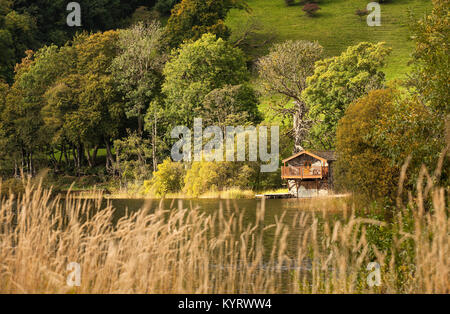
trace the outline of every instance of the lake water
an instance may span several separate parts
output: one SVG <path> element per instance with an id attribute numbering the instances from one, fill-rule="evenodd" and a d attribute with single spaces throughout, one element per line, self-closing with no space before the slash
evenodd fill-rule
<path id="1" fill-rule="evenodd" d="M 250 223 L 255 222 L 257 209 L 261 206 L 262 199 L 240 199 L 230 200 L 208 199 L 180 200 L 176 199 L 156 200 L 128 199 L 115 199 L 110 200 L 116 211 L 116 220 L 126 215 L 126 211 L 131 212 L 136 211 L 145 206 L 150 206 L 151 209 L 157 208 L 161 202 L 164 209 L 178 208 L 180 205 L 184 208 L 197 208 L 208 214 L 213 214 L 219 210 L 220 206 L 223 206 L 225 212 L 235 212 L 235 208 L 244 211 L 244 221 Z M 315 212 L 321 215 L 323 209 L 332 216 L 340 216 L 341 212 L 330 206 L 327 200 L 320 201 L 320 199 L 268 199 L 263 201 L 265 202 L 265 225 L 275 223 L 275 217 L 279 217 L 286 211 L 284 221 L 290 221 L 300 212 Z"/>
<path id="2" fill-rule="evenodd" d="M 257 217 L 257 210 L 263 201 L 265 205 L 264 225 L 267 226 L 274 224 L 283 216 L 283 223 L 289 226 L 289 235 L 287 239 L 287 252 L 295 252 L 298 240 L 303 231 L 299 225 L 291 226 L 295 218 L 304 212 L 314 214 L 318 218 L 320 222 L 324 222 L 325 219 L 331 223 L 343 217 L 342 210 L 336 210 L 336 203 L 330 203 L 330 198 L 323 199 L 269 199 L 265 200 L 257 199 L 240 199 L 230 200 L 208 199 L 182 200 L 174 199 L 162 200 L 116 199 L 110 201 L 116 210 L 115 219 L 116 221 L 130 212 L 137 211 L 143 207 L 148 206 L 151 210 L 151 212 L 162 204 L 163 208 L 169 210 L 180 206 L 185 209 L 193 208 L 197 208 L 207 214 L 213 215 L 219 211 L 221 205 L 224 212 L 224 217 L 227 218 L 234 214 L 243 212 L 243 226 L 255 225 Z M 269 251 L 273 244 L 275 228 L 272 228 L 264 233 L 264 247 Z M 342 199 L 342 208 L 346 200 Z"/>

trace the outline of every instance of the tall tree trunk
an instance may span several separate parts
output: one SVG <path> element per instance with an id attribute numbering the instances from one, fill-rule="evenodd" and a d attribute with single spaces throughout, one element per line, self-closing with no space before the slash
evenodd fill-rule
<path id="1" fill-rule="evenodd" d="M 66 146 L 64 143 L 62 146 L 62 152 L 63 150 L 66 166 L 70 165 L 69 164 L 69 160 Z"/>
<path id="2" fill-rule="evenodd" d="M 139 112 L 138 115 L 138 132 L 139 136 L 141 136 L 142 138 L 143 130 L 143 117 L 142 113 Z"/>
<path id="3" fill-rule="evenodd" d="M 307 111 L 306 104 L 302 101 L 295 101 L 295 110 L 293 116 L 293 122 L 294 144 L 294 154 L 304 150 L 303 145 L 302 147 L 303 142 L 306 138 L 308 132 L 310 128 L 310 121 L 308 121 L 306 117 Z"/>
<path id="4" fill-rule="evenodd" d="M 25 152 L 23 147 L 21 147 L 21 175 L 22 177 L 24 173 L 25 163 Z"/>
<path id="5" fill-rule="evenodd" d="M 105 144 L 107 153 L 106 164 L 106 168 L 111 170 L 112 169 L 114 164 L 114 160 L 111 149 L 111 146 L 108 140 L 105 139 Z"/>
<path id="6" fill-rule="evenodd" d="M 95 146 L 93 150 L 92 156 L 89 148 L 86 148 L 86 151 L 88 163 L 90 168 L 91 168 L 95 167 L 95 163 L 98 149 L 98 146 Z"/>
<path id="7" fill-rule="evenodd" d="M 156 112 L 154 115 L 154 123 L 152 141 L 152 149 L 153 165 L 153 169 L 155 173 L 157 170 L 157 165 L 156 148 L 157 130 L 157 121 Z"/>
<path id="8" fill-rule="evenodd" d="M 29 176 L 32 177 L 33 177 L 34 173 L 33 162 L 33 154 L 31 151 L 28 155 L 28 166 Z"/>

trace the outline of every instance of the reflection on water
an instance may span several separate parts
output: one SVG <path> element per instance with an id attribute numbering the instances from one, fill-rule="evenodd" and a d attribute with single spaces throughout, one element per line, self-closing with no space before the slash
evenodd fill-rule
<path id="1" fill-rule="evenodd" d="M 157 200 L 127 199 L 112 199 L 104 202 L 110 202 L 115 209 L 115 222 L 126 215 L 144 208 L 149 208 L 151 213 L 157 208 L 161 206 L 166 210 L 175 209 L 180 207 L 190 209 L 199 209 L 209 215 L 217 214 L 222 206 L 225 220 L 234 214 L 235 216 L 243 215 L 243 226 L 256 225 L 257 211 L 263 201 L 265 206 L 264 225 L 267 226 L 274 224 L 281 219 L 283 223 L 289 227 L 289 232 L 287 252 L 294 250 L 298 243 L 298 237 L 302 235 L 300 223 L 292 226 L 292 222 L 302 213 L 306 212 L 311 213 L 322 221 L 326 220 L 332 222 L 342 217 L 342 211 L 337 211 L 335 206 L 330 207 L 326 200 L 323 202 L 313 199 L 270 199 L 266 200 L 256 199 L 242 199 L 230 200 L 208 199 L 182 200 L 175 199 Z M 264 231 L 264 247 L 271 248 L 273 244 L 274 228 Z"/>
<path id="2" fill-rule="evenodd" d="M 309 272 L 311 268 L 311 262 L 307 257 L 299 263 L 296 254 L 299 243 L 302 239 L 306 225 L 302 227 L 300 223 L 295 223 L 301 214 L 306 212 L 318 218 L 320 224 L 326 220 L 332 223 L 343 216 L 341 211 L 336 211 L 337 206 L 332 206 L 326 201 L 322 202 L 312 199 L 270 199 L 266 200 L 254 199 L 223 200 L 213 199 L 178 200 L 176 199 L 158 200 L 118 199 L 104 201 L 109 202 L 116 210 L 114 219 L 117 223 L 120 218 L 143 208 L 148 208 L 150 213 L 161 206 L 166 210 L 180 208 L 191 209 L 198 209 L 209 215 L 217 215 L 222 207 L 225 220 L 233 215 L 242 216 L 243 231 L 249 225 L 254 226 L 256 222 L 258 209 L 264 204 L 265 211 L 263 227 L 269 226 L 281 221 L 289 228 L 289 233 L 286 239 L 286 254 L 289 258 L 289 263 L 283 262 L 269 265 L 270 255 L 273 247 L 277 247 L 280 243 L 275 243 L 275 228 L 266 229 L 263 234 L 263 240 L 264 254 L 262 262 L 259 267 L 264 268 L 268 267 L 279 274 L 283 284 L 282 291 L 289 291 L 289 287 L 285 286 L 288 282 L 293 270 L 297 270 Z M 210 269 L 224 269 L 232 267 L 239 271 L 239 263 L 231 265 L 210 265 Z M 241 234 L 235 234 L 236 241 L 240 238 Z"/>

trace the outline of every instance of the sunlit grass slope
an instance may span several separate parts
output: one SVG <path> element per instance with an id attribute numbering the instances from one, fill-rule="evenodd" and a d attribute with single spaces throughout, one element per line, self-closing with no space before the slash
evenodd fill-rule
<path id="1" fill-rule="evenodd" d="M 265 43 L 265 35 L 275 35 L 275 41 L 282 41 L 291 39 L 316 40 L 325 48 L 325 54 L 329 56 L 338 55 L 348 47 L 362 41 L 378 42 L 383 41 L 393 48 L 392 53 L 388 60 L 388 64 L 385 71 L 389 80 L 400 77 L 409 70 L 407 65 L 413 48 L 413 43 L 410 37 L 410 13 L 418 19 L 431 9 L 431 1 L 425 0 L 392 0 L 389 4 L 381 4 L 381 27 L 369 27 L 363 17 L 362 21 L 355 13 L 355 9 L 364 9 L 370 1 L 366 0 L 320 0 L 320 10 L 316 17 L 308 17 L 302 10 L 302 5 L 286 6 L 284 0 L 247 0 L 251 8 L 250 14 L 242 11 L 233 11 L 227 19 L 227 23 L 235 33 L 243 27 L 244 21 L 248 20 L 248 14 L 259 23 L 259 31 L 258 41 L 265 44 L 259 47 L 256 43 L 250 53 L 255 57 L 265 54 L 271 43 Z"/>

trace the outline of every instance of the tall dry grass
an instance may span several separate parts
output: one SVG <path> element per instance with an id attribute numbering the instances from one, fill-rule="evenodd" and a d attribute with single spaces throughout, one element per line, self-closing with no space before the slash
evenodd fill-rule
<path id="1" fill-rule="evenodd" d="M 449 221 L 446 199 L 448 191 L 432 185 L 432 178 L 423 171 L 417 195 L 412 196 L 405 207 L 399 199 L 398 210 L 390 222 L 357 216 L 355 210 L 344 211 L 344 218 L 334 221 L 325 218 L 326 213 L 300 212 L 292 219 L 287 220 L 284 214 L 277 218 L 274 225 L 265 225 L 265 211 L 264 200 L 256 211 L 256 220 L 248 226 L 244 222 L 244 213 L 237 208 L 220 205 L 215 214 L 209 215 L 196 208 L 186 209 L 180 203 L 178 208 L 164 209 L 161 205 L 152 211 L 149 205 L 114 222 L 114 208 L 110 205 L 105 207 L 100 194 L 93 200 L 82 200 L 68 194 L 66 198 L 55 197 L 47 190 L 29 185 L 22 196 L 3 197 L 0 206 L 0 293 L 449 293 Z M 69 272 L 66 266 L 73 261 L 81 265 L 81 287 L 68 287 L 66 281 Z M 381 266 L 381 286 L 369 287 L 366 281 L 369 271 L 366 266 L 371 262 L 378 262 Z M 376 246 L 372 240 L 374 231 L 392 234 L 388 247 Z"/>

